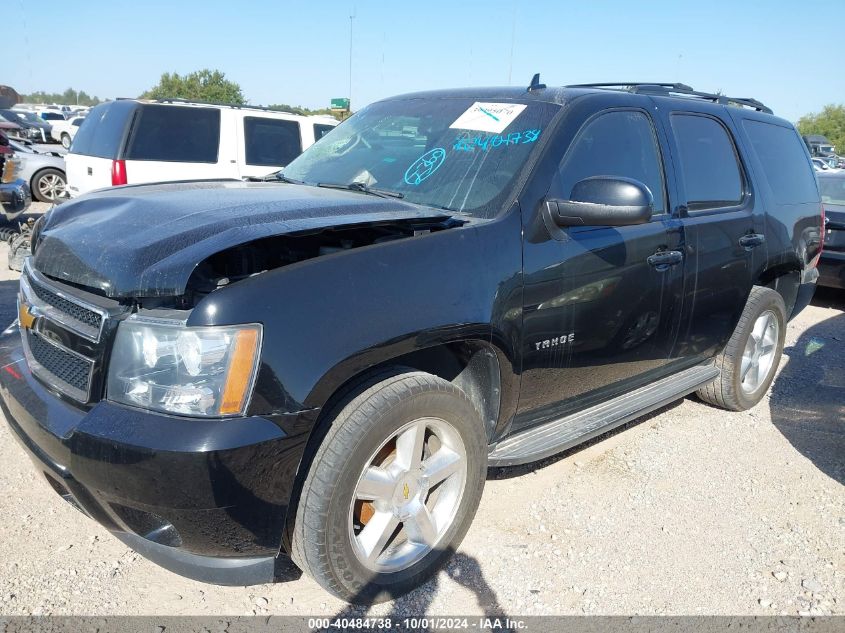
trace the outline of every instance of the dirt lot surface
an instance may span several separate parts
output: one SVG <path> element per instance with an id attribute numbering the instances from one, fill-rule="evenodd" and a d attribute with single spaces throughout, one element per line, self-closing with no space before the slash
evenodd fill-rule
<path id="1" fill-rule="evenodd" d="M 663 409 L 587 446 L 531 466 L 491 471 L 477 518 L 456 557 L 436 579 L 409 595 L 369 610 L 372 615 L 431 614 L 845 614 L 845 311 L 845 293 L 820 291 L 813 304 L 789 325 L 784 359 L 770 395 L 748 413 L 726 413 L 689 398 Z M 34 469 L 4 423 L 0 427 L 0 614 L 207 614 L 357 614 L 291 569 L 291 581 L 255 587 L 217 587 L 186 580 L 149 563 L 56 496 Z M 15 276 L 3 270 L 0 283 L 0 315 L 4 325 L 14 317 Z M 0 250 L 0 267 L 5 267 L 6 250 Z"/>

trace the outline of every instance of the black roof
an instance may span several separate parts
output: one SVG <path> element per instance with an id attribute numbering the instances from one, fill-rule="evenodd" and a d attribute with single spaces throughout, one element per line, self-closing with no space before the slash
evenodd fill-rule
<path id="1" fill-rule="evenodd" d="M 457 88 L 402 94 L 391 99 L 457 98 L 531 100 L 562 105 L 582 95 L 609 92 L 633 94 L 643 94 L 657 97 L 702 100 L 725 105 L 730 105 L 747 108 L 767 114 L 772 114 L 772 110 L 757 100 L 749 97 L 731 97 L 724 95 L 699 91 L 681 83 L 639 82 L 578 84 L 555 87 L 548 87 L 537 82 L 536 77 L 528 88 L 511 86 L 501 87 Z"/>

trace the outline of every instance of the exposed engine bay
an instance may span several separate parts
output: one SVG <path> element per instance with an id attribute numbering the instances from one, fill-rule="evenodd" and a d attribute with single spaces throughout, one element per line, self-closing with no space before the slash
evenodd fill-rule
<path id="1" fill-rule="evenodd" d="M 146 308 L 165 307 L 189 309 L 215 290 L 256 275 L 302 261 L 377 244 L 413 237 L 461 225 L 461 220 L 449 219 L 438 223 L 399 222 L 366 226 L 333 228 L 302 234 L 274 236 L 239 245 L 217 253 L 202 261 L 193 272 L 182 296 L 173 298 L 155 298 L 138 301 L 139 305 Z"/>

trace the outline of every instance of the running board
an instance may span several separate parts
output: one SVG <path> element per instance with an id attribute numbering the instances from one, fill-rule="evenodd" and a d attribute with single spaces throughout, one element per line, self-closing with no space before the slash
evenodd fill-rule
<path id="1" fill-rule="evenodd" d="M 693 367 L 612 399 L 573 414 L 541 424 L 508 437 L 494 445 L 488 457 L 488 466 L 508 466 L 528 463 L 542 459 L 563 451 L 683 397 L 714 380 L 719 374 L 719 370 L 712 365 Z"/>

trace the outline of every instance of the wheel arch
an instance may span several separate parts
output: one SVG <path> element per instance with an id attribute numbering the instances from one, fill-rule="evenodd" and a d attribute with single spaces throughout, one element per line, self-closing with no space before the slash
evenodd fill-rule
<path id="1" fill-rule="evenodd" d="M 326 400 L 315 423 L 308 436 L 296 475 L 286 515 L 282 544 L 283 550 L 290 552 L 292 531 L 304 482 L 317 451 L 339 410 L 362 390 L 391 376 L 409 371 L 423 371 L 447 380 L 464 391 L 475 406 L 485 426 L 488 441 L 494 436 L 501 417 L 512 415 L 511 408 L 515 409 L 518 385 L 506 378 L 510 361 L 504 351 L 488 341 L 470 338 L 441 343 L 384 359 L 350 375 L 341 381 L 335 380 L 331 393 Z"/>
<path id="2" fill-rule="evenodd" d="M 791 315 L 798 299 L 798 293 L 801 283 L 801 268 L 800 263 L 796 260 L 768 267 L 756 280 L 755 285 L 767 287 L 779 293 L 783 299 L 786 309 L 787 319 Z"/>

